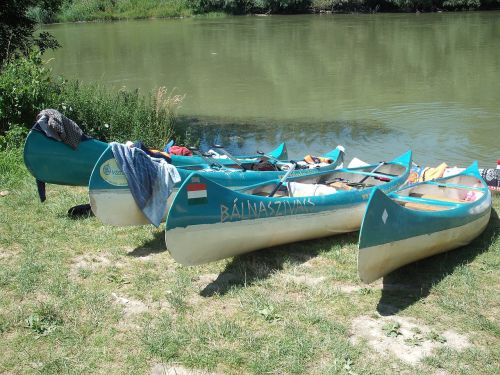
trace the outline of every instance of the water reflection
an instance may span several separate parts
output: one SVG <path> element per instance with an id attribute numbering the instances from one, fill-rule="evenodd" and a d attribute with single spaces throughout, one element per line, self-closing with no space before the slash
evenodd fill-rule
<path id="1" fill-rule="evenodd" d="M 300 158 L 309 153 L 318 155 L 335 148 L 339 143 L 346 148 L 347 161 L 356 156 L 369 162 L 387 160 L 410 149 L 414 151 L 414 161 L 422 165 L 435 165 L 444 161 L 451 165 L 467 166 L 474 160 L 479 160 L 481 166 L 488 167 L 494 164 L 494 156 L 488 150 L 497 150 L 497 137 L 491 135 L 482 147 L 474 146 L 475 139 L 486 136 L 466 127 L 454 112 L 437 126 L 434 115 L 435 111 L 445 112 L 443 108 L 429 109 L 427 113 L 407 108 L 395 110 L 390 113 L 373 113 L 363 119 L 355 120 L 321 121 L 256 119 L 246 120 L 215 117 L 204 117 L 180 116 L 177 127 L 181 134 L 190 133 L 191 139 L 200 140 L 200 149 L 207 150 L 215 143 L 222 144 L 233 154 L 251 154 L 259 150 L 269 150 L 286 140 L 290 158 Z M 398 119 L 417 116 L 415 128 L 407 129 L 397 127 Z M 453 129 L 453 131 L 443 131 L 443 129 Z M 488 123 L 493 121 L 489 118 Z"/>
<path id="2" fill-rule="evenodd" d="M 241 121 L 243 120 L 211 117 L 193 117 L 181 116 L 178 125 L 178 130 L 182 133 L 187 131 L 193 139 L 200 139 L 200 149 L 207 150 L 215 143 L 222 144 L 231 152 L 236 154 L 241 153 L 251 154 L 259 150 L 270 150 L 285 140 L 290 158 L 301 158 L 308 153 L 319 154 L 327 152 L 340 144 L 348 149 L 348 159 L 354 156 L 380 159 L 388 156 L 388 150 L 380 149 L 380 144 L 392 142 L 403 134 L 398 130 L 389 128 L 380 122 L 374 120 L 309 122 L 296 120 L 281 121 L 258 119 Z M 395 155 L 400 151 L 391 149 L 390 154 Z"/>

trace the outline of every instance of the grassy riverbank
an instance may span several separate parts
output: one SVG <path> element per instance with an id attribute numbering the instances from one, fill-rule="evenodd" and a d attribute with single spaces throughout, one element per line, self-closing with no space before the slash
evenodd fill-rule
<path id="1" fill-rule="evenodd" d="M 55 14 L 49 14 L 40 8 L 32 9 L 31 14 L 40 22 L 67 22 L 101 20 L 137 19 L 148 18 L 182 17 L 207 14 L 284 14 L 330 12 L 407 12 L 424 11 L 494 9 L 500 7 L 500 0 L 434 0 L 430 1 L 410 0 L 284 0 L 280 1 L 268 0 L 150 0 L 145 1 L 129 0 L 109 0 L 105 1 L 97 0 L 64 0 L 59 12 Z"/>
<path id="2" fill-rule="evenodd" d="M 88 201 L 87 189 L 48 185 L 48 200 L 43 204 L 38 202 L 34 181 L 23 165 L 20 148 L 0 151 L 0 191 L 9 191 L 0 200 L 0 338 L 3 348 L 0 354 L 0 372 L 31 374 L 132 374 L 164 374 L 168 370 L 201 369 L 210 374 L 477 374 L 496 373 L 500 354 L 499 299 L 500 222 L 497 213 L 500 209 L 500 196 L 494 199 L 494 212 L 487 230 L 469 246 L 405 267 L 373 285 L 361 285 L 356 274 L 356 233 L 273 248 L 199 267 L 182 267 L 174 262 L 165 250 L 163 231 L 152 227 L 116 228 L 102 225 L 95 217 L 72 219 L 65 214 L 68 208 Z"/>

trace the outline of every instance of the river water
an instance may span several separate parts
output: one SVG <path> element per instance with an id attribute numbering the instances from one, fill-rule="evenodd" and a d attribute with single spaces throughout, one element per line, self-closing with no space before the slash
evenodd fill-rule
<path id="1" fill-rule="evenodd" d="M 347 15 L 256 16 L 69 24 L 47 26 L 64 47 L 49 55 L 54 73 L 86 82 L 99 82 L 114 87 L 138 88 L 146 93 L 162 85 L 186 95 L 180 110 L 181 127 L 185 127 L 206 146 L 215 141 L 227 145 L 231 151 L 252 153 L 257 149 L 270 149 L 283 140 L 287 141 L 290 157 L 298 158 L 308 153 L 319 154 L 341 144 L 346 147 L 348 159 L 354 156 L 372 162 L 386 160 L 409 149 L 414 150 L 414 160 L 421 164 L 436 164 L 444 160 L 451 165 L 465 165 L 477 159 L 483 167 L 493 166 L 500 157 L 500 12 L 467 12 L 463 13 Z"/>

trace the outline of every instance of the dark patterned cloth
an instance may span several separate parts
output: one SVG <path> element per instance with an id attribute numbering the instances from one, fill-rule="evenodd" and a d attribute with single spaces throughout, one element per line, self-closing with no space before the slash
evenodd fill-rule
<path id="1" fill-rule="evenodd" d="M 74 149 L 78 147 L 83 134 L 83 132 L 75 122 L 66 117 L 56 110 L 52 109 L 44 109 L 37 116 L 37 121 L 48 136 L 65 143 Z"/>

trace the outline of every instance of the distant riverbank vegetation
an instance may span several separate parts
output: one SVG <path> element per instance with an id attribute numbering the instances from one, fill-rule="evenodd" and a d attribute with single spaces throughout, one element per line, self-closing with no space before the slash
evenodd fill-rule
<path id="1" fill-rule="evenodd" d="M 30 15 L 40 23 L 130 19 L 176 17 L 218 13 L 235 14 L 284 14 L 334 12 L 388 12 L 443 11 L 493 9 L 500 8 L 500 0 L 58 0 L 60 4 L 58 11 L 48 10 L 40 6 L 31 8 Z"/>

